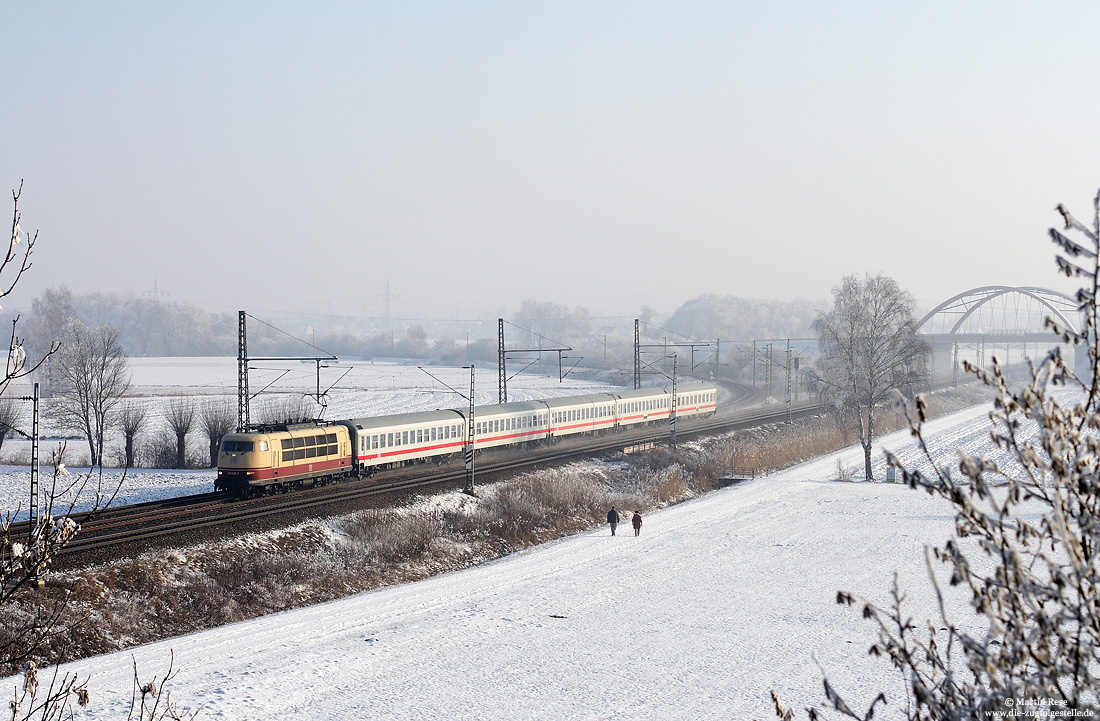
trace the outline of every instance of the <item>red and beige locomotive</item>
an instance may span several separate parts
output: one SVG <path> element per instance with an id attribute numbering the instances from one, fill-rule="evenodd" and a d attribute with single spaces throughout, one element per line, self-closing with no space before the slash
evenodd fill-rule
<path id="1" fill-rule="evenodd" d="M 220 445 L 216 488 L 244 495 L 256 495 L 314 485 L 322 485 L 349 477 L 367 477 L 380 470 L 428 459 L 444 460 L 463 451 L 468 430 L 468 410 L 454 409 L 410 413 L 312 424 L 294 425 L 252 432 L 227 434 Z M 544 442 L 575 434 L 591 434 L 667 421 L 673 409 L 671 388 L 650 388 L 475 407 L 474 412 L 474 448 L 479 449 Z M 717 409 L 717 389 L 711 384 L 691 384 L 677 388 L 676 418 L 710 415 Z"/>

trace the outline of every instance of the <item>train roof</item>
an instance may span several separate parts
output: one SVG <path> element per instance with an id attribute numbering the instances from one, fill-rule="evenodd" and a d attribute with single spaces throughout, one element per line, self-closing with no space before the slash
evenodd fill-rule
<path id="1" fill-rule="evenodd" d="M 504 404 L 481 406 L 475 406 L 474 413 L 475 417 L 481 417 L 503 415 L 518 413 L 537 412 L 545 411 L 546 407 L 542 401 L 518 401 Z M 467 409 L 462 409 L 463 415 Z"/>
<path id="2" fill-rule="evenodd" d="M 430 411 L 417 412 L 353 419 L 342 421 L 341 424 L 359 430 L 367 430 L 398 425 L 410 425 L 422 423 L 447 423 L 464 420 L 464 416 L 459 410 L 436 410 Z"/>
<path id="3" fill-rule="evenodd" d="M 651 398 L 669 394 L 671 390 L 660 387 L 650 387 L 648 388 L 624 390 L 615 392 L 614 396 L 621 400 L 632 400 L 642 398 Z"/>
<path id="4" fill-rule="evenodd" d="M 609 393 L 604 394 L 595 394 L 546 399 L 541 402 L 550 408 L 565 408 L 598 403 L 603 403 L 614 400 L 614 396 Z"/>
<path id="5" fill-rule="evenodd" d="M 634 390 L 634 389 L 618 391 L 613 394 L 621 400 L 632 400 L 640 398 L 650 398 L 664 394 L 671 395 L 671 385 L 667 386 L 656 386 Z M 715 385 L 691 379 L 689 380 L 677 380 L 677 396 L 690 392 L 709 391 L 716 390 Z"/>

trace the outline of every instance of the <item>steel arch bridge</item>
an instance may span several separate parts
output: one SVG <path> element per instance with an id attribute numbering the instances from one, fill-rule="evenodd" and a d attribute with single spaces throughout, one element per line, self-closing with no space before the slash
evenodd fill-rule
<path id="1" fill-rule="evenodd" d="M 987 286 L 968 290 L 945 301 L 927 313 L 918 323 L 918 330 L 931 342 L 1054 343 L 1057 339 L 1045 325 L 1045 319 L 1049 317 L 1075 332 L 1082 326 L 1077 302 L 1071 297 L 1053 290 L 1035 287 Z"/>
<path id="2" fill-rule="evenodd" d="M 960 358 L 972 358 L 980 366 L 984 366 L 987 347 L 1004 350 L 1004 354 L 999 360 L 1010 363 L 1014 347 L 1021 356 L 1029 355 L 1029 345 L 1034 344 L 1037 356 L 1062 340 L 1046 326 L 1045 319 L 1050 318 L 1073 332 L 1083 327 L 1083 321 L 1077 302 L 1071 297 L 1053 290 L 1035 287 L 985 286 L 963 292 L 945 301 L 927 313 L 918 323 L 918 331 L 933 348 L 933 374 L 937 366 L 951 368 L 953 382 L 957 383 Z"/>

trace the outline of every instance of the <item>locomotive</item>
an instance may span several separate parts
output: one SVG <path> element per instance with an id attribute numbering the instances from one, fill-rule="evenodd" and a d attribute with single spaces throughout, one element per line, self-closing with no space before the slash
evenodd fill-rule
<path id="1" fill-rule="evenodd" d="M 469 426 L 468 409 L 449 409 L 308 424 L 278 426 L 224 435 L 219 451 L 216 489 L 249 496 L 325 484 L 351 477 L 370 477 L 377 471 L 430 459 L 443 463 L 463 451 Z M 473 449 L 538 444 L 577 434 L 599 434 L 668 420 L 672 410 L 672 388 L 658 387 L 483 406 L 474 408 Z M 711 384 L 688 384 L 676 388 L 676 418 L 711 415 L 717 409 L 717 389 Z"/>

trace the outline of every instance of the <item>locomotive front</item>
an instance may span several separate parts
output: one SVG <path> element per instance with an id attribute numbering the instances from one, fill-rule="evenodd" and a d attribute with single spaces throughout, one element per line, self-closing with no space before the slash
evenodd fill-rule
<path id="1" fill-rule="evenodd" d="M 266 434 L 248 433 L 226 434 L 222 440 L 218 457 L 218 474 L 215 484 L 215 489 L 244 494 L 252 484 L 264 482 L 272 477 L 271 444 Z"/>

